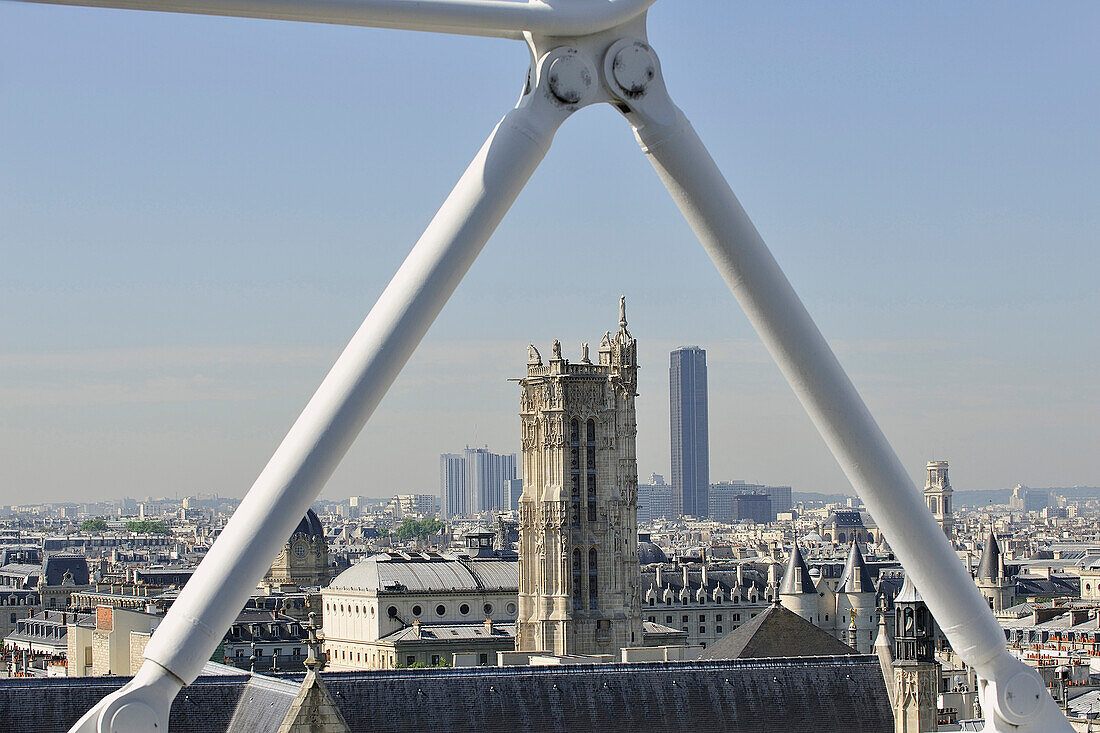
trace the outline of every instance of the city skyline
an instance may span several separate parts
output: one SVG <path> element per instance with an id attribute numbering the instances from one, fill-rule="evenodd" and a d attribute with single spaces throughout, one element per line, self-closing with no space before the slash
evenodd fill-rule
<path id="1" fill-rule="evenodd" d="M 0 502 L 210 492 L 239 497 L 246 491 L 437 204 L 519 88 L 523 49 L 517 44 L 357 29 L 2 4 L 0 11 L 2 81 L 0 213 L 7 266 L 0 279 L 0 421 Z M 1096 338 L 1097 213 L 1087 192 L 1100 162 L 1090 81 L 1093 5 L 865 8 L 858 13 L 796 6 L 742 7 L 715 3 L 698 15 L 655 6 L 653 39 L 678 96 L 890 438 L 919 488 L 927 459 L 950 458 L 959 490 L 1100 483 Z M 605 315 L 592 304 L 626 292 L 640 344 L 639 471 L 670 474 L 662 355 L 683 342 L 707 343 L 715 387 L 711 390 L 712 474 L 811 491 L 847 491 L 847 483 L 615 116 L 586 111 L 562 131 L 551 154 L 325 491 L 325 497 L 431 490 L 438 454 L 463 443 L 515 445 L 514 395 L 505 380 L 519 373 L 530 333 L 544 346 L 559 336 L 572 359 Z M 546 250 L 579 263 L 570 286 L 583 295 L 544 308 L 526 274 Z M 438 69 L 459 56 L 478 71 L 438 90 Z M 430 88 L 450 114 L 451 136 L 440 135 L 423 99 Z M 366 72 L 396 58 L 409 67 L 401 82 Z"/>

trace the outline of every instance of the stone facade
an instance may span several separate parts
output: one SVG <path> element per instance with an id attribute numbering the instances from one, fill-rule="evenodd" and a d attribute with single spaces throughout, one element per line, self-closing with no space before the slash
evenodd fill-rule
<path id="1" fill-rule="evenodd" d="M 933 664 L 919 664 L 908 666 L 894 666 L 895 713 L 895 733 L 926 733 L 937 730 L 937 697 L 938 671 Z"/>
<path id="2" fill-rule="evenodd" d="M 275 559 L 265 577 L 266 581 L 278 584 L 289 584 L 304 587 L 321 587 L 326 585 L 332 578 L 327 543 L 319 518 L 310 508 Z"/>
<path id="3" fill-rule="evenodd" d="M 555 341 L 547 364 L 531 345 L 525 378 L 521 379 L 521 420 L 524 487 L 520 503 L 520 530 L 519 611 L 516 648 L 521 651 L 546 651 L 556 654 L 619 654 L 619 649 L 641 643 L 641 624 L 637 546 L 637 499 L 636 426 L 637 345 L 627 329 L 624 299 L 620 301 L 620 321 L 618 333 L 607 332 L 600 343 L 597 363 L 592 363 L 585 343 L 578 364 L 562 358 L 560 344 Z"/>
<path id="4" fill-rule="evenodd" d="M 953 490 L 948 479 L 948 461 L 929 461 L 927 465 L 928 478 L 924 491 L 925 502 L 930 511 L 949 539 L 954 536 L 952 498 Z"/>

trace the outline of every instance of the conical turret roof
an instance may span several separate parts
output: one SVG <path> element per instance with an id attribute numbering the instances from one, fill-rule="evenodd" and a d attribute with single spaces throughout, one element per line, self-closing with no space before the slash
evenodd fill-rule
<path id="1" fill-rule="evenodd" d="M 919 602 L 923 603 L 923 599 L 920 594 L 910 576 L 907 572 L 904 582 L 903 587 L 894 600 L 895 603 L 915 603 Z"/>
<path id="2" fill-rule="evenodd" d="M 780 595 L 795 595 L 815 592 L 815 586 L 809 572 L 808 567 L 796 543 L 795 544 L 781 582 L 779 591 Z"/>
<path id="3" fill-rule="evenodd" d="M 994 580 L 1000 577 L 1000 561 L 1001 551 L 992 526 L 991 526 L 981 558 L 978 570 L 977 577 L 980 579 Z"/>
<path id="4" fill-rule="evenodd" d="M 857 542 L 853 542 L 848 555 L 847 561 L 838 584 L 838 590 L 847 593 L 873 593 L 875 588 L 867 565 Z"/>

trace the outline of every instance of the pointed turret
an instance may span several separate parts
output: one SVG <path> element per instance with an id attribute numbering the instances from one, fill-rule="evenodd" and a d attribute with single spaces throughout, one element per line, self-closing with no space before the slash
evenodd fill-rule
<path id="1" fill-rule="evenodd" d="M 1003 565 L 1000 548 L 992 525 L 990 529 L 978 568 L 977 578 L 981 580 L 996 580 L 1002 577 Z"/>
<path id="2" fill-rule="evenodd" d="M 847 593 L 863 593 L 874 592 L 875 588 L 867 565 L 857 542 L 852 542 L 846 564 L 838 584 L 838 590 Z"/>
<path id="3" fill-rule="evenodd" d="M 815 588 L 806 563 L 796 543 L 793 547 L 779 590 L 780 595 L 795 595 L 815 592 Z"/>

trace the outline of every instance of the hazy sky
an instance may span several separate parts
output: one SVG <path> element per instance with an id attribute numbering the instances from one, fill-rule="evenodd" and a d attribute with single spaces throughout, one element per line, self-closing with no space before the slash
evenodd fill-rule
<path id="1" fill-rule="evenodd" d="M 492 126 L 517 98 L 526 70 L 526 49 L 518 42 L 315 25 L 0 3 L 0 503 L 209 492 L 242 496 Z M 929 458 L 950 459 L 956 490 L 1100 483 L 1100 295 L 1100 182 L 1100 5 L 1094 2 L 762 3 L 660 0 L 650 13 L 651 35 L 673 96 L 695 125 L 915 478 Z M 848 491 L 847 483 L 638 149 L 623 118 L 600 106 L 577 113 L 322 495 L 329 497 L 438 491 L 438 454 L 484 443 L 499 451 L 518 451 L 518 389 L 506 380 L 523 373 L 527 344 L 561 339 L 568 357 L 615 325 L 620 292 L 628 297 L 630 325 L 640 347 L 639 472 L 669 473 L 668 350 L 690 342 L 709 351 L 711 478 L 790 484 L 797 490 Z"/>

